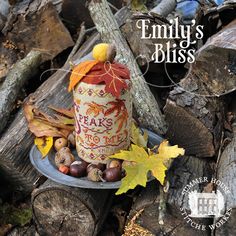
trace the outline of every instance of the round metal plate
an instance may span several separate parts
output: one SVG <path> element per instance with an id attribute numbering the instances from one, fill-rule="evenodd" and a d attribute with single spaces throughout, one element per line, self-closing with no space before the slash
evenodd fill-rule
<path id="1" fill-rule="evenodd" d="M 76 178 L 68 175 L 66 175 L 60 172 L 57 168 L 54 161 L 55 153 L 54 151 L 50 151 L 50 153 L 43 159 L 42 160 L 41 154 L 38 150 L 36 146 L 35 145 L 31 148 L 30 155 L 30 159 L 32 164 L 41 174 L 54 181 L 61 184 L 76 187 L 94 189 L 117 189 L 120 187 L 121 181 L 113 182 L 93 182 L 87 179 L 87 177 Z M 149 137 L 148 143 L 148 147 L 152 147 L 158 144 L 162 141 L 162 138 L 156 134 L 150 131 L 148 131 Z M 75 156 L 76 160 L 80 160 L 75 150 L 73 153 Z M 151 178 L 150 181 L 152 180 Z"/>

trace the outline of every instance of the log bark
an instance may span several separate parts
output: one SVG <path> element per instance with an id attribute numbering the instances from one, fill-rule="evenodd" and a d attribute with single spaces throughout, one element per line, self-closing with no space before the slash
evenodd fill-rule
<path id="1" fill-rule="evenodd" d="M 155 14 L 162 15 L 160 16 L 167 17 L 173 10 L 174 12 L 174 10 L 176 6 L 176 0 L 162 0 L 157 6 L 150 11 L 150 13 Z"/>
<path id="2" fill-rule="evenodd" d="M 26 121 L 21 108 L 14 120 L 2 136 L 0 140 L 0 167 L 4 174 L 15 186 L 15 188 L 23 193 L 30 193 L 34 187 L 34 183 L 39 179 L 40 175 L 31 165 L 28 155 L 29 151 L 33 144 L 33 136 L 28 129 Z M 67 90 L 69 78 L 68 77 L 70 70 L 70 66 L 67 64 L 59 70 L 40 86 L 33 95 L 37 101 L 36 105 L 41 109 L 49 112 L 48 105 L 51 105 L 68 108 L 72 105 L 72 97 Z M 91 36 L 75 55 L 72 59 L 73 62 L 79 63 L 78 59 L 88 54 L 92 49 L 94 45 L 100 41 L 100 35 L 96 34 Z M 127 13 L 127 9 L 123 7 L 116 15 L 119 19 L 120 25 L 126 19 Z"/>
<path id="3" fill-rule="evenodd" d="M 236 90 L 236 72 L 235 68 L 236 58 L 236 43 L 235 45 L 236 37 L 236 20 L 235 20 L 225 27 L 219 32 L 210 38 L 208 40 L 204 46 L 200 48 L 196 54 L 196 61 L 192 65 L 192 71 L 200 81 L 202 83 L 207 85 L 208 95 L 217 96 L 221 96 L 229 93 Z"/>
<path id="4" fill-rule="evenodd" d="M 10 116 L 10 114 L 13 109 L 20 90 L 21 90 L 26 83 L 35 75 L 39 66 L 41 62 L 41 53 L 37 51 L 31 51 L 26 57 L 15 64 L 6 77 L 3 83 L 1 84 L 0 89 L 0 98 L 1 96 L 0 105 L 0 121 L 1 119 L 0 128 L 0 134 L 1 134 L 7 123 Z"/>
<path id="5" fill-rule="evenodd" d="M 209 157 L 215 155 L 219 147 L 223 127 L 224 113 L 224 95 L 236 89 L 236 74 L 234 68 L 236 53 L 236 47 L 234 43 L 235 39 L 236 21 L 234 21 L 215 35 L 210 38 L 206 43 L 196 54 L 196 60 L 191 66 L 187 75 L 175 89 L 171 91 L 164 110 L 168 126 L 167 136 L 173 143 L 177 143 L 185 148 L 188 155 L 195 155 L 201 157 Z"/>
<path id="6" fill-rule="evenodd" d="M 135 108 L 138 115 L 138 118 L 142 126 L 146 127 L 160 134 L 164 134 L 166 131 L 166 125 L 162 114 L 157 103 L 148 86 L 137 63 L 136 62 L 132 53 L 124 37 L 123 36 L 106 0 L 90 0 L 88 6 L 91 16 L 95 24 L 97 29 L 101 35 L 101 37 L 104 42 L 113 43 L 116 45 L 117 51 L 117 55 L 116 60 L 121 63 L 126 64 L 130 70 L 131 74 L 132 84 L 132 91 L 134 108 Z"/>
<path id="7" fill-rule="evenodd" d="M 8 0 L 2 0 L 0 3 L 0 29 L 1 31 L 4 26 L 7 18 L 7 15 L 9 11 L 9 5 Z"/>
<path id="8" fill-rule="evenodd" d="M 236 168 L 236 148 L 235 150 L 236 144 L 236 119 L 233 123 L 232 127 L 234 136 L 230 143 L 228 144 L 221 155 L 218 165 L 217 172 L 217 179 L 221 181 L 222 183 L 226 185 L 229 190 L 229 193 L 225 193 L 225 190 L 222 190 L 219 185 L 218 188 L 224 195 L 225 208 L 225 212 L 224 213 L 231 208 L 232 209 L 231 214 L 228 220 L 223 224 L 220 227 L 216 228 L 215 234 L 216 236 L 235 235 L 236 233 L 236 188 L 235 190 L 236 182 L 235 174 Z M 233 109 L 234 115 L 236 118 L 236 107 L 235 100 L 233 100 Z M 215 222 L 217 222 L 221 219 L 215 219 Z M 235 99 L 235 95 L 234 98 L 232 99 Z"/>
<path id="9" fill-rule="evenodd" d="M 123 34 L 127 40 L 138 63 L 141 66 L 149 65 L 149 62 L 153 61 L 153 54 L 156 50 L 155 45 L 158 44 L 162 44 L 163 46 L 162 50 L 166 53 L 167 47 L 167 42 L 171 42 L 170 43 L 171 48 L 173 44 L 176 43 L 175 40 L 171 39 L 171 40 L 164 38 L 158 38 L 154 39 L 150 38 L 142 39 L 141 20 L 145 21 L 145 22 L 148 27 L 145 31 L 146 31 L 146 36 L 151 35 L 152 31 L 152 26 L 157 25 L 162 25 L 168 27 L 169 25 L 168 21 L 161 17 L 156 16 L 152 16 L 148 14 L 142 14 L 138 15 L 136 14 L 132 16 L 132 18 L 127 20 L 126 22 L 121 28 Z M 156 57 L 156 58 L 162 55 L 159 51 Z M 158 67 L 157 63 L 154 67 Z"/>
<path id="10" fill-rule="evenodd" d="M 28 0 L 22 1 L 16 3 L 12 9 L 7 19 L 5 26 L 2 31 L 7 37 L 10 40 L 21 50 L 26 53 L 27 53 L 33 49 L 41 51 L 43 54 L 43 59 L 45 60 L 52 59 L 61 52 L 69 47 L 73 46 L 74 43 L 70 35 L 70 34 L 61 21 L 59 17 L 56 9 L 53 5 L 53 3 L 47 0 L 37 0 L 33 1 Z"/>
<path id="11" fill-rule="evenodd" d="M 39 178 L 39 174 L 32 166 L 28 157 L 29 150 L 33 144 L 33 136 L 28 129 L 27 124 L 22 109 L 21 109 L 12 123 L 0 139 L 0 165 L 5 174 L 11 182 L 16 184 L 16 188 L 20 191 L 27 193 L 32 191 L 34 182 Z M 41 109 L 48 111 L 48 105 L 51 105 L 68 108 L 72 105 L 72 96 L 67 92 L 68 80 L 68 75 L 71 67 L 67 64 L 60 70 L 59 70 L 40 86 L 33 95 L 37 101 L 36 105 Z M 79 58 L 85 55 L 92 50 L 93 45 L 98 41 L 98 37 L 94 37 L 93 39 L 89 40 L 83 48 L 76 54 L 74 58 Z"/>
<path id="12" fill-rule="evenodd" d="M 96 235 L 101 228 L 101 226 L 105 219 L 112 202 L 112 195 L 110 190 L 102 190 L 82 189 L 69 187 L 57 184 L 51 181 L 47 180 L 40 188 L 33 191 L 32 198 L 32 203 L 33 215 L 38 231 L 40 235 L 62 235 L 75 236 L 79 235 L 88 236 Z"/>
<path id="13" fill-rule="evenodd" d="M 158 182 L 152 181 L 141 193 L 137 198 L 133 206 L 129 216 L 128 221 L 138 212 L 143 209 L 143 211 L 136 221 L 140 225 L 155 235 L 164 235 L 175 236 L 173 235 L 189 236 L 210 235 L 209 228 L 205 231 L 197 230 L 190 226 L 186 221 L 181 213 L 180 208 L 185 208 L 189 212 L 188 199 L 188 194 L 183 195 L 182 192 L 183 188 L 192 181 L 200 177 L 206 177 L 210 180 L 213 172 L 209 160 L 201 159 L 190 156 L 185 156 L 174 160 L 167 174 L 167 179 L 169 182 L 169 188 L 166 196 L 165 197 L 167 205 L 166 211 L 164 213 L 163 224 L 159 224 L 159 210 L 160 204 L 159 186 Z M 197 192 L 202 192 L 206 183 L 204 184 L 198 184 L 191 188 L 191 190 L 197 190 Z M 195 222 L 207 225 L 213 223 L 207 219 L 198 218 L 200 219 L 194 219 Z"/>

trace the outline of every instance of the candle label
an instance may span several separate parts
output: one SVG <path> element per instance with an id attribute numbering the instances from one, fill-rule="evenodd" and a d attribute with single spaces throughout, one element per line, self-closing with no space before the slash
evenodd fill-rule
<path id="1" fill-rule="evenodd" d="M 130 136 L 132 113 L 132 107 L 131 94 L 129 89 L 122 92 L 121 97 L 116 98 L 109 93 L 105 92 L 105 84 L 99 84 L 97 85 L 80 82 L 76 87 L 74 91 L 75 122 L 76 138 L 76 147 L 79 157 L 90 163 L 106 163 L 109 156 L 117 152 L 122 149 L 127 149 L 130 144 Z"/>

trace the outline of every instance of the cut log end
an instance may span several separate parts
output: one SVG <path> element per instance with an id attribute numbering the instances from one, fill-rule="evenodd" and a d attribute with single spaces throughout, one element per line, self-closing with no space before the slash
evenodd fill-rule
<path id="1" fill-rule="evenodd" d="M 32 195 L 32 199 L 33 215 L 40 235 L 79 235 L 88 236 L 95 235 L 99 229 L 105 218 L 111 203 L 110 190 L 98 190 L 100 191 L 74 188 L 60 185 L 48 180 L 40 188 L 35 190 Z"/>
<path id="2" fill-rule="evenodd" d="M 209 129 L 201 123 L 202 122 L 187 112 L 183 107 L 177 106 L 175 102 L 168 100 L 165 109 L 166 120 L 169 125 L 168 127 L 167 136 L 173 144 L 177 144 L 182 147 L 186 149 L 187 155 L 191 155 L 195 154 L 202 157 L 210 157 L 215 154 L 215 150 L 213 142 L 213 136 Z"/>

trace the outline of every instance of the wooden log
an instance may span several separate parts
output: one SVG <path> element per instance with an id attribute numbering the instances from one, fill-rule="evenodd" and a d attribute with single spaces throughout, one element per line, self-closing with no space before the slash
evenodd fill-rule
<path id="1" fill-rule="evenodd" d="M 196 54 L 196 60 L 192 65 L 187 76 L 183 79 L 178 87 L 171 91 L 164 110 L 165 115 L 168 126 L 167 136 L 173 143 L 177 143 L 185 148 L 188 155 L 195 155 L 201 157 L 209 157 L 215 155 L 219 147 L 223 127 L 224 113 L 224 95 L 236 89 L 236 75 L 232 65 L 235 63 L 236 47 L 234 43 L 235 39 L 236 21 L 234 21 L 215 35 L 210 38 L 206 43 Z"/>
<path id="2" fill-rule="evenodd" d="M 162 0 L 157 6 L 150 11 L 151 14 L 156 14 L 160 15 L 164 17 L 167 17 L 169 13 L 170 14 L 173 10 L 174 12 L 174 10 L 176 6 L 176 0 L 166 0 L 164 1 Z"/>
<path id="3" fill-rule="evenodd" d="M 9 5 L 8 0 L 2 0 L 0 3 L 0 29 L 1 31 L 4 26 L 7 18 L 7 15 L 9 11 Z"/>
<path id="4" fill-rule="evenodd" d="M 70 34 L 61 21 L 59 17 L 56 9 L 51 1 L 44 0 L 42 1 L 40 0 L 30 1 L 18 1 L 12 8 L 7 20 L 5 26 L 2 31 L 7 37 L 10 40 L 20 49 L 24 52 L 27 53 L 33 49 L 43 51 L 43 59 L 47 60 L 52 59 L 61 52 L 69 47 L 73 46 L 74 43 L 70 35 Z"/>
<path id="5" fill-rule="evenodd" d="M 235 175 L 236 167 L 236 148 L 235 150 L 236 144 L 236 112 L 235 95 L 233 98 L 232 104 L 233 103 L 232 111 L 234 115 L 234 120 L 232 126 L 233 131 L 233 135 L 234 135 L 231 141 L 225 148 L 221 155 L 218 165 L 217 170 L 217 179 L 227 186 L 228 190 L 229 188 L 229 193 L 225 193 L 224 189 L 223 192 L 219 185 L 218 188 L 224 195 L 225 208 L 225 212 L 224 213 L 231 208 L 231 214 L 226 222 L 222 224 L 219 223 L 220 227 L 216 227 L 215 234 L 216 236 L 231 235 L 235 235 L 236 233 L 236 187 L 235 189 L 236 183 Z M 221 219 L 215 219 L 215 223 L 216 223 Z"/>
<path id="6" fill-rule="evenodd" d="M 37 51 L 31 51 L 26 57 L 15 64 L 6 77 L 3 83 L 1 84 L 0 89 L 0 98 L 1 96 L 0 105 L 0 121 L 1 119 L 0 128 L 0 134 L 1 134 L 7 123 L 10 116 L 11 111 L 12 111 L 19 93 L 19 92 L 23 87 L 37 72 L 37 70 L 41 62 L 41 53 Z"/>
<path id="7" fill-rule="evenodd" d="M 31 165 L 28 155 L 29 151 L 33 144 L 33 136 L 28 129 L 26 120 L 21 109 L 14 120 L 2 136 L 0 140 L 0 167 L 4 173 L 4 174 L 11 182 L 15 184 L 15 188 L 23 193 L 30 193 L 34 187 L 34 183 L 39 179 L 40 175 Z M 39 87 L 33 95 L 37 101 L 36 105 L 41 109 L 49 112 L 48 105 L 51 105 L 68 108 L 72 105 L 72 97 L 67 90 L 69 78 L 68 77 L 70 70 L 69 64 L 66 64 Z M 99 35 L 97 34 L 91 36 L 71 60 L 79 63 L 78 59 L 88 54 L 92 49 L 94 45 L 100 41 Z M 116 15 L 119 19 L 120 24 L 124 21 L 127 14 L 126 8 L 122 8 Z"/>
<path id="8" fill-rule="evenodd" d="M 165 196 L 167 207 L 164 213 L 163 224 L 160 225 L 159 218 L 160 211 L 159 210 L 160 205 L 159 184 L 155 181 L 151 182 L 140 194 L 137 198 L 128 217 L 128 221 L 134 217 L 136 213 L 143 209 L 143 211 L 136 221 L 137 224 L 150 231 L 154 235 L 175 235 L 188 236 L 209 235 L 210 231 L 209 228 L 204 231 L 198 230 L 192 227 L 184 218 L 185 217 L 181 212 L 180 207 L 189 210 L 188 201 L 188 195 L 183 195 L 182 192 L 185 186 L 195 179 L 202 177 L 206 177 L 210 180 L 213 172 L 209 160 L 196 158 L 191 156 L 185 156 L 174 160 L 167 174 L 167 179 L 169 182 L 169 187 L 167 195 Z M 198 192 L 202 192 L 204 187 L 207 183 L 193 185 L 195 186 L 190 189 Z M 193 220 L 199 224 L 203 224 L 207 225 L 212 223 L 212 221 L 207 219 L 200 218 Z"/>
<path id="9" fill-rule="evenodd" d="M 82 23 L 83 21 L 85 24 L 86 28 L 92 27 L 95 25 L 94 24 L 91 18 L 87 7 L 86 6 L 86 0 L 79 0 L 81 1 L 73 0 L 63 0 L 61 12 L 61 15 L 65 23 L 72 31 L 76 31 Z M 121 8 L 123 4 L 122 0 L 109 0 L 109 3 L 113 5 L 114 7 L 119 9 Z"/>
<path id="10" fill-rule="evenodd" d="M 90 0 L 88 6 L 89 10 L 92 18 L 95 24 L 97 29 L 101 35 L 101 37 L 104 42 L 113 43 L 116 45 L 117 51 L 117 55 L 116 59 L 117 61 L 127 65 L 131 73 L 132 87 L 133 103 L 135 108 L 138 115 L 138 118 L 142 126 L 149 128 L 160 134 L 164 134 L 166 131 L 166 126 L 163 115 L 160 110 L 158 104 L 150 90 L 144 78 L 140 69 L 137 64 L 131 51 L 125 39 L 122 34 L 116 21 L 106 0 Z"/>
<path id="11" fill-rule="evenodd" d="M 180 82 L 182 88 L 178 87 L 171 91 L 165 106 L 164 111 L 168 125 L 167 138 L 173 143 L 177 143 L 182 147 L 184 147 L 188 155 L 195 155 L 199 157 L 213 157 L 219 147 L 223 126 L 223 119 L 224 115 L 222 111 L 224 107 L 223 103 L 219 98 L 199 96 L 198 93 L 201 93 L 201 85 L 197 83 L 198 81 L 196 77 L 189 77 Z M 183 91 L 186 87 L 187 92 Z"/>
<path id="12" fill-rule="evenodd" d="M 158 44 L 162 44 L 163 48 L 162 49 L 165 53 L 167 49 L 167 42 L 171 42 L 170 43 L 171 48 L 175 42 L 172 38 L 171 40 L 164 38 L 148 38 L 148 35 L 151 35 L 152 31 L 154 25 L 166 26 L 168 30 L 169 24 L 167 20 L 162 17 L 154 16 L 147 14 L 135 14 L 130 18 L 126 22 L 121 28 L 123 34 L 127 40 L 138 63 L 141 66 L 149 65 L 149 62 L 153 61 L 153 54 L 156 50 L 155 45 Z M 147 26 L 146 30 L 146 39 L 142 39 L 142 21 L 145 21 L 145 25 Z M 160 52 L 157 56 L 162 56 Z M 154 67 L 159 67 L 156 63 Z M 169 34 L 169 31 L 166 33 Z"/>
<path id="13" fill-rule="evenodd" d="M 74 188 L 61 185 L 48 180 L 39 188 L 33 191 L 32 198 L 33 217 L 40 235 L 62 235 L 75 236 L 79 235 L 88 236 L 96 235 L 101 228 L 101 226 L 105 219 L 112 202 L 112 195 L 110 190 L 98 190 Z"/>
<path id="14" fill-rule="evenodd" d="M 236 90 L 236 73 L 235 69 L 236 47 L 235 43 L 236 39 L 236 20 L 235 20 L 225 27 L 219 32 L 210 38 L 208 40 L 204 46 L 200 48 L 196 54 L 196 61 L 192 65 L 192 71 L 201 82 L 202 83 L 207 84 L 208 95 L 217 96 L 221 96 L 229 93 Z"/>

